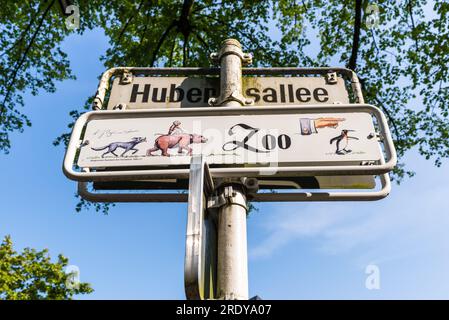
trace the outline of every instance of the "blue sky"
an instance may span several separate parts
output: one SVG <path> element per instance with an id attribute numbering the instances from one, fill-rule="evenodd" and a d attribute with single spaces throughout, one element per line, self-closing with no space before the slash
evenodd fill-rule
<path id="1" fill-rule="evenodd" d="M 0 164 L 3 182 L 0 186 L 2 205 L 0 211 L 0 236 L 11 234 L 17 249 L 29 246 L 40 249 L 48 248 L 53 256 L 62 253 L 70 258 L 70 263 L 79 267 L 82 281 L 90 282 L 95 290 L 93 294 L 79 299 L 184 299 L 183 274 L 186 219 L 186 204 L 118 204 L 107 216 L 92 211 L 74 212 L 76 185 L 62 174 L 63 148 L 51 146 L 53 139 L 66 130 L 69 119 L 68 112 L 83 105 L 85 98 L 95 92 L 98 83 L 97 76 L 105 70 L 98 58 L 107 49 L 107 40 L 99 30 L 79 36 L 71 36 L 64 42 L 64 50 L 68 53 L 77 80 L 59 83 L 55 94 L 42 93 L 37 96 L 26 95 L 26 112 L 34 124 L 23 133 L 12 135 L 13 147 L 9 155 L 0 155 Z M 417 177 L 405 180 L 400 186 L 394 185 L 391 195 L 385 200 L 367 203 L 270 203 L 257 205 L 259 210 L 248 217 L 248 240 L 250 296 L 258 295 L 265 299 L 331 299 L 449 298 L 449 184 L 449 172 L 446 160 L 441 168 L 436 168 L 412 151 L 404 159 L 409 167 L 417 172 Z M 367 290 L 365 268 L 371 264 L 378 265 L 380 272 L 380 290 Z"/>

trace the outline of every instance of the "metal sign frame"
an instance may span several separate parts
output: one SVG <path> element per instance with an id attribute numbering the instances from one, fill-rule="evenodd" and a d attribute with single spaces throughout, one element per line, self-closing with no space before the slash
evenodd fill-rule
<path id="1" fill-rule="evenodd" d="M 137 67 L 118 67 L 109 69 L 103 73 L 92 105 L 92 110 L 101 110 L 105 108 L 104 104 L 107 90 L 110 88 L 110 80 L 115 76 L 122 76 L 122 83 L 130 82 L 130 77 L 137 75 L 140 76 L 159 76 L 163 75 L 186 76 L 203 75 L 216 76 L 220 75 L 220 68 L 196 68 L 192 67 L 176 68 L 159 68 Z M 340 75 L 351 83 L 352 92 L 356 103 L 363 104 L 364 100 L 359 79 L 355 72 L 349 69 L 341 67 L 325 67 L 307 68 L 285 67 L 277 67 L 273 68 L 242 68 L 242 74 L 247 76 L 251 75 L 258 76 L 283 76 L 287 75 L 292 76 L 308 76 L 317 75 L 326 76 L 333 73 Z"/>
<path id="2" fill-rule="evenodd" d="M 284 202 L 339 201 L 373 201 L 382 199 L 388 196 L 391 191 L 391 183 L 388 173 L 379 176 L 381 181 L 381 189 L 369 191 L 351 191 L 313 192 L 308 191 L 298 192 L 259 193 L 251 195 L 250 200 L 256 202 Z M 78 193 L 82 198 L 92 202 L 183 202 L 188 202 L 188 194 L 184 193 L 101 193 L 88 191 L 88 182 L 78 182 Z"/>
<path id="3" fill-rule="evenodd" d="M 356 190 L 367 189 L 375 189 L 376 183 L 374 176 L 354 176 L 325 176 L 303 177 L 265 177 L 257 178 L 257 185 L 253 185 L 260 190 L 284 190 L 288 189 L 295 190 L 307 189 L 318 190 L 347 190 L 352 189 Z M 97 191 L 126 191 L 137 190 L 141 191 L 158 190 L 182 190 L 187 192 L 188 188 L 188 179 L 157 179 L 155 180 L 110 181 L 93 182 L 92 188 Z"/>
<path id="4" fill-rule="evenodd" d="M 127 118 L 131 117 L 142 118 L 148 117 L 193 116 L 208 116 L 255 114 L 279 114 L 284 113 L 288 114 L 297 111 L 312 113 L 334 112 L 366 112 L 371 114 L 376 118 L 380 131 L 379 136 L 383 142 L 386 159 L 381 164 L 365 165 L 348 165 L 342 166 L 334 165 L 312 166 L 264 167 L 211 168 L 211 174 L 216 178 L 239 177 L 254 177 L 266 173 L 271 173 L 276 170 L 276 176 L 308 176 L 331 175 L 377 175 L 386 173 L 392 170 L 396 164 L 397 158 L 391 135 L 388 127 L 387 120 L 381 110 L 374 106 L 366 104 L 348 104 L 344 105 L 323 105 L 260 107 L 255 108 L 227 107 L 199 108 L 172 110 L 146 110 L 112 111 L 92 111 L 84 114 L 75 122 L 64 160 L 63 169 L 65 175 L 70 179 L 83 182 L 92 181 L 136 180 L 164 178 L 187 178 L 189 174 L 189 169 L 160 169 L 109 171 L 91 171 L 87 170 L 80 172 L 74 170 L 75 160 L 84 128 L 88 121 L 96 119 Z"/>

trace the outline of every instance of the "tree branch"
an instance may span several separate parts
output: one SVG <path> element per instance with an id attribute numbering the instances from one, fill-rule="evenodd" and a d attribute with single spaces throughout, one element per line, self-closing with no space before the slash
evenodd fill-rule
<path id="1" fill-rule="evenodd" d="M 393 126 L 395 134 L 396 137 L 398 141 L 402 141 L 402 139 L 399 134 L 399 130 L 398 130 L 396 122 L 392 116 L 389 111 L 385 106 L 381 100 L 376 96 L 373 97 L 377 104 L 381 106 L 387 116 L 388 119 Z M 366 82 L 363 78 L 359 77 L 359 80 L 361 84 L 363 92 L 364 91 L 366 91 Z"/>
<path id="2" fill-rule="evenodd" d="M 151 63 L 151 67 L 153 67 L 160 49 L 163 43 L 170 32 L 176 25 L 178 23 L 175 21 L 173 21 L 164 32 L 159 40 L 157 45 L 154 51 L 153 52 Z"/>
<path id="3" fill-rule="evenodd" d="M 238 33 L 243 37 L 248 39 L 253 44 L 257 47 L 258 50 L 265 50 L 259 44 L 257 40 L 249 33 L 247 33 L 240 29 L 232 26 L 232 25 L 212 16 L 203 14 L 198 14 L 198 16 L 208 19 L 211 19 L 221 24 L 226 27 L 233 32 Z"/>
<path id="4" fill-rule="evenodd" d="M 371 31 L 371 34 L 375 48 L 377 53 L 376 56 L 378 56 L 380 51 L 379 47 L 378 47 L 377 43 L 373 29 L 369 30 Z"/>
<path id="5" fill-rule="evenodd" d="M 140 35 L 139 45 L 140 44 L 141 46 L 145 35 L 146 34 L 149 21 L 149 8 L 151 7 L 148 7 L 146 11 L 146 18 L 143 30 Z"/>
<path id="6" fill-rule="evenodd" d="M 209 54 L 213 51 L 211 51 L 209 46 L 201 36 L 199 33 L 193 31 L 193 33 L 200 42 L 205 48 L 208 52 Z"/>
<path id="7" fill-rule="evenodd" d="M 418 40 L 414 35 L 416 27 L 413 15 L 413 13 L 411 1 L 408 1 L 407 5 L 408 11 L 408 12 L 410 16 L 412 27 L 412 34 L 411 36 L 415 43 L 416 49 L 417 50 L 419 50 Z"/>
<path id="8" fill-rule="evenodd" d="M 26 28 L 22 33 L 19 39 L 10 47 L 6 49 L 1 53 L 0 57 L 5 55 L 8 51 L 12 50 L 13 48 L 24 40 L 26 35 L 28 34 L 33 24 L 35 19 L 39 13 L 40 11 L 40 6 L 39 6 L 36 13 L 32 16 L 30 21 Z"/>
<path id="9" fill-rule="evenodd" d="M 28 54 L 36 38 L 39 33 L 44 21 L 46 16 L 54 4 L 56 0 L 52 0 L 42 15 L 37 27 L 33 35 L 20 60 L 16 64 L 11 79 L 7 88 L 5 96 L 1 105 L 0 114 L 0 123 L 2 120 L 3 114 L 6 109 L 6 102 L 8 99 L 11 92 L 12 86 L 15 81 L 19 71 L 25 61 Z"/>
<path id="10" fill-rule="evenodd" d="M 349 69 L 354 70 L 356 69 L 357 59 L 358 52 L 359 48 L 360 35 L 362 18 L 362 0 L 355 0 L 355 21 L 354 26 L 353 39 L 352 50 L 348 65 L 347 66 Z"/>
<path id="11" fill-rule="evenodd" d="M 192 0 L 184 0 L 179 21 L 181 24 L 184 23 L 188 22 L 188 18 L 190 14 L 194 1 Z"/>
<path id="12" fill-rule="evenodd" d="M 175 36 L 173 39 L 173 44 L 171 50 L 169 62 L 169 67 L 173 67 L 172 66 L 174 51 L 176 45 L 176 41 L 177 37 Z"/>
<path id="13" fill-rule="evenodd" d="M 182 7 L 180 16 L 177 23 L 178 31 L 182 33 L 184 36 L 184 38 L 188 38 L 189 35 L 191 31 L 191 25 L 189 19 L 190 14 L 193 6 L 193 0 L 184 0 Z"/>
<path id="14" fill-rule="evenodd" d="M 184 38 L 183 51 L 183 65 L 185 66 L 188 56 L 188 38 L 191 31 L 191 26 L 188 18 L 191 12 L 194 1 L 192 0 L 184 0 L 182 5 L 181 12 L 179 19 L 172 22 L 164 32 L 161 37 L 153 53 L 152 61 L 151 62 L 151 66 L 154 66 L 157 56 L 161 47 L 173 27 L 177 27 L 178 31 L 183 34 Z"/>
<path id="15" fill-rule="evenodd" d="M 183 34 L 184 38 L 183 49 L 183 66 L 186 66 L 187 61 L 188 57 L 188 38 L 191 31 L 192 30 L 189 18 L 193 5 L 194 1 L 192 0 L 184 0 L 183 3 L 179 20 L 177 22 L 177 26 L 179 31 Z"/>
<path id="16" fill-rule="evenodd" d="M 186 36 L 184 36 L 183 49 L 183 67 L 185 67 L 187 62 L 187 45 L 188 37 Z"/>
<path id="17" fill-rule="evenodd" d="M 120 41 L 122 37 L 130 23 L 133 19 L 135 16 L 135 14 L 134 14 L 129 17 L 121 31 L 118 37 L 118 41 Z M 141 1 L 138 6 L 136 10 L 138 14 L 145 0 L 141 0 Z"/>

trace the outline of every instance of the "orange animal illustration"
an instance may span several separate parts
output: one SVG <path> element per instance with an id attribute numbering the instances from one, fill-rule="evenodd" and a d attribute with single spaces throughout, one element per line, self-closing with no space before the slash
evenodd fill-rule
<path id="1" fill-rule="evenodd" d="M 189 147 L 190 144 L 195 143 L 206 143 L 208 139 L 201 135 L 195 134 L 190 134 L 185 133 L 181 134 L 175 134 L 177 135 L 168 134 L 160 135 L 156 140 L 153 148 L 147 150 L 147 156 L 154 156 L 152 153 L 159 150 L 162 152 L 162 156 L 171 156 L 168 154 L 168 150 L 177 147 L 179 154 L 183 153 L 183 149 L 187 151 L 188 155 L 192 155 L 192 148 Z"/>

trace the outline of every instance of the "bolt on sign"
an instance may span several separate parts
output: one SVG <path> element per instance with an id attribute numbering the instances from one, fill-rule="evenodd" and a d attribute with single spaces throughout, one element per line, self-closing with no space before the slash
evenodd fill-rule
<path id="1" fill-rule="evenodd" d="M 210 98 L 218 97 L 220 93 L 220 87 L 219 78 L 209 77 L 202 78 L 194 77 L 133 77 L 131 81 L 122 84 L 120 77 L 116 77 L 113 82 L 107 109 L 112 109 L 119 105 L 126 105 L 128 109 L 169 108 L 200 107 L 209 107 L 208 102 Z M 253 100 L 255 106 L 284 105 L 349 103 L 348 93 L 343 78 L 338 77 L 330 83 L 325 77 L 243 77 L 243 93 L 246 98 Z"/>

